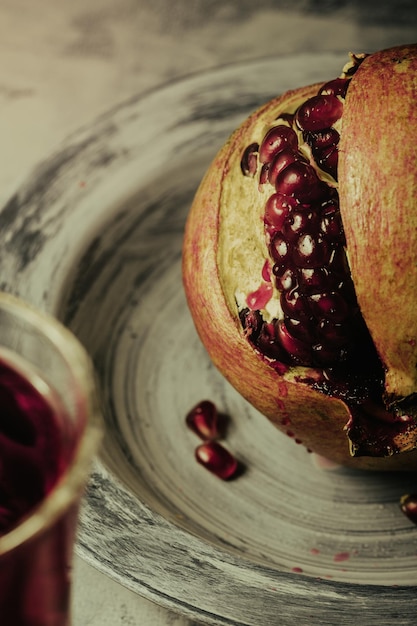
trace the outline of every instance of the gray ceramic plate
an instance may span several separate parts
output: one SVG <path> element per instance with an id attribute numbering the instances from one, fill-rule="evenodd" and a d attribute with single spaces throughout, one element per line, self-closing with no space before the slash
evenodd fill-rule
<path id="1" fill-rule="evenodd" d="M 335 77 L 346 60 L 345 55 L 318 54 L 268 60 L 227 67 L 173 84 L 126 103 L 75 135 L 31 176 L 1 211 L 0 255 L 3 287 L 58 315 L 79 336 L 94 358 L 103 394 L 106 428 L 104 447 L 89 484 L 82 514 L 78 550 L 90 563 L 138 593 L 204 623 L 234 625 L 351 624 L 384 625 L 415 624 L 417 571 L 417 529 L 399 512 L 399 496 L 417 486 L 417 477 L 364 474 L 345 470 L 323 471 L 316 467 L 307 451 L 282 435 L 240 398 L 213 368 L 196 335 L 185 303 L 180 272 L 183 224 L 194 192 L 207 165 L 227 136 L 250 111 L 282 90 Z M 230 418 L 226 444 L 245 463 L 247 471 L 234 482 L 224 483 L 194 462 L 197 439 L 185 426 L 184 417 L 191 406 L 203 398 L 211 398 Z"/>

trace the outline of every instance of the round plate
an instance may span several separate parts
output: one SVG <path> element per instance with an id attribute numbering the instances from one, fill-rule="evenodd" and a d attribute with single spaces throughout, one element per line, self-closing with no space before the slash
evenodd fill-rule
<path id="1" fill-rule="evenodd" d="M 196 334 L 185 301 L 181 280 L 181 247 L 184 222 L 197 185 L 214 154 L 236 126 L 257 106 L 284 90 L 335 77 L 347 59 L 345 54 L 317 54 L 259 61 L 226 67 L 172 84 L 121 105 L 69 139 L 65 146 L 39 167 L 2 209 L 0 241 L 2 288 L 18 294 L 59 316 L 80 338 L 94 359 L 102 392 L 106 431 L 102 452 L 91 477 L 81 517 L 78 550 L 90 563 L 136 592 L 204 623 L 233 625 L 357 624 L 380 625 L 415 624 L 414 586 L 417 582 L 417 530 L 399 510 L 399 496 L 417 486 L 416 476 L 362 473 L 339 469 L 327 472 L 315 466 L 308 451 L 279 432 L 232 390 L 210 362 Z M 210 398 L 228 418 L 224 443 L 242 462 L 246 471 L 234 481 L 222 482 L 195 462 L 194 451 L 200 440 L 185 426 L 185 415 L 195 403 Z"/>

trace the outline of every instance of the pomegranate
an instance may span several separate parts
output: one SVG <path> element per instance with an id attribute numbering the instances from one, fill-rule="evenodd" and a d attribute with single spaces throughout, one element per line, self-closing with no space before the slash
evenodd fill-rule
<path id="1" fill-rule="evenodd" d="M 365 469 L 415 469 L 417 465 L 417 260 L 417 155 L 414 138 L 417 121 L 417 45 L 408 45 L 370 54 L 351 55 L 341 74 L 324 84 L 298 88 L 272 100 L 256 111 L 235 131 L 212 162 L 197 192 L 186 224 L 183 253 L 183 277 L 188 303 L 198 332 L 213 362 L 235 388 L 284 433 L 289 430 L 310 450 L 338 464 Z"/>

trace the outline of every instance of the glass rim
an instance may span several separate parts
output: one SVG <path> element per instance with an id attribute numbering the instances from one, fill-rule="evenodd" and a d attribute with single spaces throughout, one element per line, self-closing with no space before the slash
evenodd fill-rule
<path id="1" fill-rule="evenodd" d="M 5 309 L 25 319 L 32 325 L 43 331 L 48 328 L 48 338 L 70 365 L 72 373 L 81 391 L 81 401 L 78 408 L 86 418 L 85 427 L 69 467 L 64 471 L 51 491 L 18 525 L 0 537 L 0 557 L 12 551 L 27 541 L 32 539 L 46 531 L 62 516 L 68 508 L 80 498 L 86 482 L 102 437 L 102 414 L 99 404 L 94 366 L 86 350 L 74 334 L 56 318 L 31 304 L 21 298 L 5 292 L 0 292 L 0 309 Z"/>

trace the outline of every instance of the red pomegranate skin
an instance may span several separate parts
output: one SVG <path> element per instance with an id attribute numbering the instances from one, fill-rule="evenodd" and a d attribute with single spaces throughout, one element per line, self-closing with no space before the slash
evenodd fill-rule
<path id="1" fill-rule="evenodd" d="M 347 92 L 340 146 L 339 171 L 339 188 L 341 212 L 349 215 L 344 223 L 350 267 L 358 302 L 386 371 L 385 382 L 386 392 L 394 403 L 417 391 L 417 153 L 416 140 L 417 118 L 417 44 L 374 53 L 362 62 Z"/>
<path id="2" fill-rule="evenodd" d="M 316 84 L 291 91 L 270 101 L 251 115 L 232 135 L 217 155 L 208 170 L 196 194 L 186 225 L 183 253 L 183 279 L 189 307 L 198 333 L 214 364 L 240 393 L 284 433 L 290 428 L 296 439 L 301 440 L 306 448 L 336 463 L 359 469 L 384 470 L 408 470 L 417 468 L 417 452 L 413 450 L 383 458 L 374 458 L 366 456 L 352 457 L 345 427 L 352 419 L 351 410 L 342 399 L 323 394 L 312 387 L 318 373 L 312 368 L 271 366 L 270 362 L 255 351 L 242 330 L 238 315 L 230 306 L 230 294 L 226 293 L 218 262 L 219 242 L 224 197 L 233 186 L 233 192 L 245 202 L 245 191 L 240 187 L 242 176 L 240 165 L 241 157 L 246 147 L 254 142 L 255 130 L 261 126 L 267 126 L 284 112 L 295 111 L 300 104 L 317 93 L 322 85 Z M 348 191 L 345 190 L 345 203 L 344 225 L 349 208 Z M 392 150 L 397 157 L 401 152 L 398 147 Z M 339 151 L 348 150 L 345 142 Z M 403 245 L 407 244 L 403 234 Z"/>

